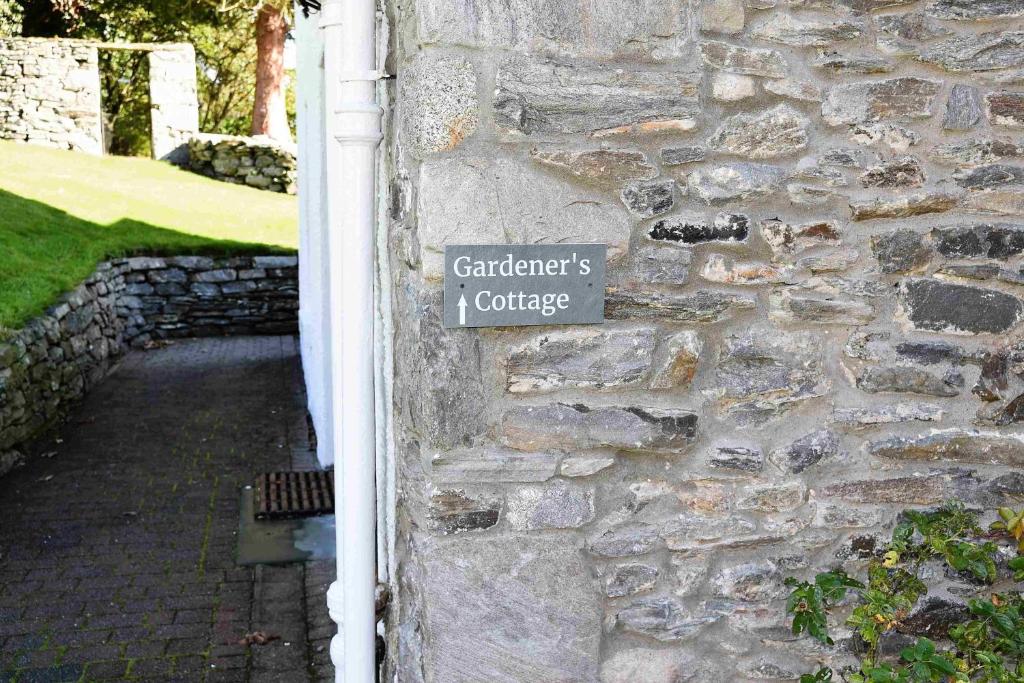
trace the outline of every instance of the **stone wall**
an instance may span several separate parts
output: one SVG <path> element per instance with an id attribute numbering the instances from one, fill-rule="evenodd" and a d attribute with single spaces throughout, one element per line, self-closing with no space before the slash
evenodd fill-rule
<path id="1" fill-rule="evenodd" d="M 264 136 L 248 137 L 207 134 L 191 136 L 188 143 L 189 167 L 192 171 L 215 179 L 271 191 L 295 194 L 297 190 L 297 169 L 296 150 Z"/>
<path id="2" fill-rule="evenodd" d="M 155 159 L 166 160 L 181 166 L 187 162 L 188 141 L 199 132 L 198 91 L 195 50 L 191 44 L 166 44 L 148 53 L 150 89 L 152 155 Z"/>
<path id="3" fill-rule="evenodd" d="M 193 256 L 164 258 L 138 257 L 102 263 L 86 281 L 37 318 L 0 343 L 0 476 L 24 460 L 19 447 L 54 421 L 70 405 L 108 374 L 130 347 L 141 347 L 154 340 L 199 336 L 296 333 L 298 301 L 297 260 L 294 256 L 239 257 L 222 259 Z"/>
<path id="4" fill-rule="evenodd" d="M 794 680 L 823 662 L 849 662 L 854 636 L 840 625 L 834 649 L 791 635 L 785 615 L 783 578 L 840 566 L 858 574 L 904 508 L 934 506 L 954 497 L 985 510 L 1024 496 L 1024 340 L 1020 332 L 1024 310 L 1024 5 L 996 0 L 645 0 L 636 1 L 418 0 L 388 4 L 396 129 L 386 143 L 390 253 L 395 297 L 395 434 L 398 476 L 398 569 L 388 630 L 389 681 L 432 683 L 554 681 L 637 682 Z M 446 243 L 600 242 L 610 245 L 605 326 L 452 330 L 441 328 L 442 254 Z M 952 577 L 938 597 L 957 602 L 978 590 Z"/>
<path id="5" fill-rule="evenodd" d="M 103 150 L 100 105 L 101 96 L 97 48 L 72 41 L 55 41 L 46 39 L 0 38 L 0 138 L 65 149 L 101 154 Z"/>

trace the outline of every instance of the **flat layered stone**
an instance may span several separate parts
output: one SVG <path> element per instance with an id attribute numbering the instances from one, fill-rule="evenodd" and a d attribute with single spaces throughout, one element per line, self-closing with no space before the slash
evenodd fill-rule
<path id="1" fill-rule="evenodd" d="M 955 73 L 975 72 L 1004 69 L 1024 66 L 1024 30 L 991 32 L 978 35 L 973 34 L 957 35 L 930 46 L 921 53 L 919 59 L 924 62 L 938 65 L 947 71 Z"/>
<path id="2" fill-rule="evenodd" d="M 936 146 L 930 153 L 930 157 L 937 162 L 954 165 L 978 165 L 996 162 L 1007 159 L 1018 159 L 1024 156 L 1024 145 L 1010 139 L 1002 138 L 983 137 L 957 142 L 953 142 Z"/>
<path id="3" fill-rule="evenodd" d="M 703 60 L 710 67 L 731 73 L 781 79 L 787 75 L 788 66 L 784 57 L 777 50 L 742 46 L 716 41 L 702 41 L 700 45 L 700 53 Z"/>
<path id="4" fill-rule="evenodd" d="M 798 474 L 825 460 L 836 458 L 840 452 L 840 443 L 837 435 L 829 429 L 823 429 L 808 434 L 796 440 L 787 446 L 771 451 L 770 460 L 783 471 L 794 474 Z"/>
<path id="5" fill-rule="evenodd" d="M 818 492 L 819 497 L 827 499 L 832 498 L 860 504 L 913 505 L 933 505 L 944 502 L 951 491 L 946 477 L 939 475 L 891 478 L 885 479 L 852 481 L 826 486 Z"/>
<path id="6" fill-rule="evenodd" d="M 903 218 L 949 211 L 956 207 L 960 199 L 957 195 L 939 192 L 915 192 L 893 197 L 881 197 L 871 200 L 863 200 L 851 201 L 852 216 L 855 221 L 882 219 Z"/>
<path id="7" fill-rule="evenodd" d="M 428 513 L 430 530 L 444 535 L 489 529 L 497 525 L 502 507 L 501 498 L 485 495 L 471 495 L 462 490 L 445 490 L 432 494 L 430 499 Z"/>
<path id="8" fill-rule="evenodd" d="M 952 429 L 913 437 L 897 437 L 871 442 L 866 445 L 866 451 L 875 456 L 897 460 L 944 460 L 953 462 L 973 464 L 993 464 L 1018 468 L 1024 466 L 1024 439 L 1021 435 L 992 432 L 983 432 Z"/>
<path id="9" fill-rule="evenodd" d="M 624 205 L 634 216 L 644 219 L 663 214 L 671 210 L 675 203 L 675 194 L 676 182 L 670 178 L 660 180 L 649 180 L 629 183 L 621 190 L 620 197 Z"/>
<path id="10" fill-rule="evenodd" d="M 702 680 L 713 680 L 705 670 L 706 664 L 698 661 L 690 654 L 674 649 L 670 650 L 647 648 L 632 648 L 613 655 L 606 660 L 601 669 L 601 683 L 636 683 L 640 681 L 647 683 L 695 683 Z"/>
<path id="11" fill-rule="evenodd" d="M 699 162 L 704 160 L 706 156 L 706 148 L 699 146 L 679 146 L 675 147 L 666 147 L 661 150 L 661 155 L 662 163 L 667 166 L 675 166 Z"/>
<path id="12" fill-rule="evenodd" d="M 821 102 L 824 96 L 821 88 L 812 82 L 790 78 L 786 78 L 778 80 L 766 80 L 763 84 L 764 89 L 769 93 L 795 100 L 807 102 Z"/>
<path id="13" fill-rule="evenodd" d="M 502 61 L 497 76 L 494 109 L 496 123 L 501 127 L 527 134 L 542 133 L 589 133 L 623 131 L 689 130 L 695 128 L 700 111 L 699 96 L 700 74 L 682 71 L 658 71 L 634 67 L 629 69 L 576 62 L 572 64 L 517 57 Z"/>
<path id="14" fill-rule="evenodd" d="M 895 70 L 895 64 L 887 58 L 867 55 L 828 53 L 820 55 L 811 63 L 814 67 L 837 74 L 874 74 L 889 73 Z"/>
<path id="15" fill-rule="evenodd" d="M 761 21 L 751 27 L 750 36 L 754 39 L 800 47 L 831 47 L 837 42 L 852 40 L 860 36 L 865 29 L 861 23 L 821 16 L 798 16 L 787 14 L 776 14 Z"/>
<path id="16" fill-rule="evenodd" d="M 822 106 L 822 116 L 829 125 L 841 125 L 886 120 L 902 120 L 931 117 L 935 98 L 941 90 L 942 84 L 938 81 L 913 77 L 904 77 L 884 80 L 839 85 L 829 88 Z"/>
<path id="17" fill-rule="evenodd" d="M 891 232 L 872 235 L 871 240 L 872 252 L 878 261 L 882 272 L 887 274 L 908 272 L 922 270 L 931 262 L 932 251 L 925 243 L 923 235 L 910 228 L 902 228 Z"/>
<path id="18" fill-rule="evenodd" d="M 699 16 L 701 30 L 706 32 L 728 34 L 735 34 L 743 31 L 745 23 L 745 11 L 744 0 L 705 0 L 700 3 Z"/>
<path id="19" fill-rule="evenodd" d="M 405 113 L 400 118 L 406 131 L 406 137 L 414 153 L 421 158 L 433 153 L 454 149 L 475 131 L 479 123 L 479 105 L 477 93 L 477 77 L 472 64 L 462 58 L 428 52 L 419 52 L 405 69 L 400 84 L 400 99 Z"/>
<path id="20" fill-rule="evenodd" d="M 977 88 L 961 84 L 955 84 L 952 89 L 946 107 L 946 113 L 943 123 L 944 130 L 970 130 L 978 124 L 983 114 L 981 98 Z"/>
<path id="21" fill-rule="evenodd" d="M 944 19 L 965 19 L 969 20 L 1007 18 L 1024 16 L 1024 8 L 1018 0 L 929 0 L 926 6 L 926 11 L 929 15 Z"/>
<path id="22" fill-rule="evenodd" d="M 773 219 L 764 221 L 760 224 L 760 232 L 762 239 L 766 242 L 777 257 L 793 255 L 814 247 L 826 245 L 834 246 L 841 243 L 841 233 L 838 225 L 831 221 L 823 221 L 799 224 L 793 224 Z"/>
<path id="23" fill-rule="evenodd" d="M 870 393 L 890 392 L 895 393 L 907 393 L 943 397 L 952 397 L 960 394 L 959 388 L 928 371 L 919 368 L 906 366 L 867 366 L 856 375 L 856 385 L 860 390 Z"/>
<path id="24" fill-rule="evenodd" d="M 431 463 L 431 480 L 438 485 L 481 483 L 525 483 L 546 481 L 554 476 L 558 465 L 557 455 L 545 453 L 530 453 L 498 448 L 482 448 L 451 451 L 435 456 Z"/>
<path id="25" fill-rule="evenodd" d="M 588 328 L 546 333 L 537 336 L 528 342 L 511 349 L 506 360 L 507 390 L 511 393 L 531 393 L 551 391 L 566 388 L 588 388 L 605 389 L 636 384 L 644 379 L 651 366 L 656 340 L 656 330 L 652 327 L 632 327 L 620 329 Z"/>
<path id="26" fill-rule="evenodd" d="M 598 675 L 602 612 L 600 594 L 572 537 L 550 534 L 534 538 L 522 536 L 491 538 L 464 535 L 428 542 L 417 542 L 417 583 L 422 601 L 420 628 L 430 635 L 431 648 L 424 648 L 422 667 L 429 680 L 463 683 L 484 680 L 495 683 L 520 683 L 524 681 L 573 681 L 596 680 Z"/>
<path id="27" fill-rule="evenodd" d="M 730 413 L 749 417 L 754 420 L 782 413 L 800 402 L 822 396 L 828 392 L 830 385 L 824 373 L 821 340 L 817 335 L 810 333 L 785 333 L 776 329 L 754 328 L 742 333 L 728 336 L 724 340 L 715 374 L 715 386 L 707 392 L 718 401 L 719 406 Z"/>
<path id="28" fill-rule="evenodd" d="M 672 335 L 664 341 L 660 359 L 655 363 L 649 388 L 656 390 L 673 389 L 680 389 L 689 387 L 696 373 L 701 353 L 703 349 L 703 343 L 697 333 L 690 331 L 682 331 Z"/>
<path id="29" fill-rule="evenodd" d="M 647 636 L 662 642 L 676 642 L 690 639 L 720 619 L 719 616 L 696 615 L 688 611 L 680 601 L 674 598 L 650 598 L 637 601 L 619 611 L 615 617 L 615 624 L 618 629 L 627 632 Z"/>
<path id="30" fill-rule="evenodd" d="M 916 329 L 957 334 L 1003 333 L 1015 327 L 1024 312 L 1024 302 L 1014 296 L 995 290 L 956 284 L 930 279 L 908 279 L 902 284 L 899 296 L 902 312 Z"/>
<path id="31" fill-rule="evenodd" d="M 797 509 L 806 502 L 807 492 L 805 485 L 801 482 L 795 481 L 778 484 L 772 484 L 748 486 L 738 493 L 738 497 L 735 503 L 735 509 L 743 511 L 752 511 L 762 513 L 774 513 L 787 512 Z"/>
<path id="32" fill-rule="evenodd" d="M 590 408 L 578 405 L 550 404 L 542 406 L 524 406 L 508 409 L 502 418 L 501 429 L 506 444 L 519 450 L 574 450 L 600 448 L 612 448 L 631 451 L 680 452 L 686 450 L 697 435 L 697 414 L 685 411 L 671 411 L 633 407 Z"/>
<path id="33" fill-rule="evenodd" d="M 821 256 L 810 256 L 799 259 L 796 268 L 806 270 L 813 274 L 841 272 L 851 268 L 860 258 L 860 252 L 855 248 L 837 250 Z"/>
<path id="34" fill-rule="evenodd" d="M 779 266 L 764 262 L 742 262 L 720 254 L 710 254 L 701 272 L 701 277 L 709 281 L 722 284 L 741 285 L 775 284 L 788 281 L 792 276 L 792 269 L 784 266 Z"/>
<path id="35" fill-rule="evenodd" d="M 656 549 L 661 542 L 660 533 L 658 527 L 644 522 L 618 524 L 598 531 L 588 541 L 588 551 L 595 556 L 610 558 L 638 556 L 646 554 Z"/>
<path id="36" fill-rule="evenodd" d="M 527 244 L 572 242 L 609 244 L 609 258 L 613 260 L 626 253 L 631 227 L 627 212 L 617 200 L 610 200 L 574 183 L 562 182 L 539 172 L 529 164 L 503 159 L 434 157 L 421 164 L 417 209 L 421 259 L 425 278 L 433 280 L 441 279 L 444 271 L 443 249 L 447 244 L 506 243 Z"/>
<path id="37" fill-rule="evenodd" d="M 864 301 L 849 298 L 839 299 L 829 296 L 823 296 L 813 293 L 785 290 L 775 290 L 769 296 L 769 314 L 774 321 L 785 323 L 814 323 L 844 325 L 862 325 L 870 322 L 876 317 L 876 310 L 871 304 Z"/>
<path id="38" fill-rule="evenodd" d="M 613 567 L 605 582 L 605 591 L 607 596 L 612 598 L 629 596 L 648 591 L 654 588 L 660 573 L 657 566 L 636 563 L 620 565 Z"/>
<path id="39" fill-rule="evenodd" d="M 809 119 L 787 105 L 781 105 L 758 114 L 738 114 L 726 120 L 718 129 L 708 142 L 708 147 L 721 153 L 741 156 L 752 159 L 766 159 L 793 154 L 807 146 Z"/>
<path id="40" fill-rule="evenodd" d="M 985 258 L 1003 260 L 1024 253 L 1024 225 L 1004 223 L 984 223 L 967 226 L 938 227 L 932 230 L 931 236 L 936 250 L 944 256 L 951 258 Z"/>
<path id="41" fill-rule="evenodd" d="M 888 160 L 868 168 L 859 178 L 861 186 L 867 188 L 898 188 L 919 187 L 924 184 L 926 179 L 924 171 L 918 159 L 912 156 L 904 156 Z"/>
<path id="42" fill-rule="evenodd" d="M 533 150 L 530 155 L 534 161 L 545 167 L 559 172 L 571 178 L 604 189 L 616 189 L 626 182 L 652 179 L 659 174 L 643 152 L 626 150 L 605 150 L 576 151 L 556 150 L 549 151 Z"/>
<path id="43" fill-rule="evenodd" d="M 849 140 L 863 146 L 883 146 L 897 152 L 904 153 L 921 142 L 921 136 L 916 132 L 904 126 L 888 122 L 871 122 L 853 125 L 850 130 Z"/>
<path id="44" fill-rule="evenodd" d="M 693 322 L 710 323 L 725 319 L 738 312 L 753 309 L 756 303 L 753 298 L 714 291 L 700 291 L 690 294 L 668 294 L 635 290 L 618 289 L 607 292 L 605 311 L 606 317 L 613 320 L 652 319 L 660 319 L 681 322 Z"/>
<path id="45" fill-rule="evenodd" d="M 557 480 L 549 484 L 521 487 L 512 491 L 507 495 L 506 508 L 506 519 L 513 530 L 566 529 L 579 528 L 594 518 L 594 494 L 592 488 L 570 484 L 562 480 Z"/>
<path id="46" fill-rule="evenodd" d="M 888 424 L 898 424 L 912 422 L 939 422 L 943 419 L 945 412 L 938 406 L 932 404 L 918 403 L 900 403 L 895 405 L 863 408 L 837 408 L 832 415 L 832 420 L 841 425 L 855 427 L 864 427 Z"/>
<path id="47" fill-rule="evenodd" d="M 562 460 L 559 472 L 561 476 L 573 478 L 591 476 L 611 467 L 615 464 L 616 460 L 613 456 L 592 456 L 580 455 L 567 457 Z"/>
<path id="48" fill-rule="evenodd" d="M 762 561 L 743 563 L 724 568 L 710 579 L 712 591 L 715 596 L 745 602 L 763 602 L 773 600 L 779 597 L 785 592 L 783 572 L 778 565 L 768 559 Z"/>
<path id="49" fill-rule="evenodd" d="M 765 196 L 778 192 L 787 176 L 787 171 L 776 166 L 742 162 L 737 162 L 691 172 L 687 178 L 688 189 L 692 195 L 709 205 L 717 205 Z"/>
<path id="50" fill-rule="evenodd" d="M 633 260 L 633 267 L 625 281 L 628 287 L 639 290 L 653 284 L 660 285 L 681 285 L 688 281 L 689 267 L 693 256 L 692 251 L 673 244 L 650 243 L 641 245 L 637 250 Z"/>
<path id="51" fill-rule="evenodd" d="M 1014 92 L 1000 91 L 1002 92 L 990 93 L 985 96 L 986 107 L 989 120 L 993 125 L 1014 128 L 1024 127 L 1024 92 Z M 1019 52 L 1024 55 L 1024 49 Z"/>
<path id="52" fill-rule="evenodd" d="M 683 216 L 661 219 L 650 229 L 648 236 L 653 240 L 691 245 L 709 242 L 742 242 L 748 238 L 750 227 L 750 220 L 748 216 L 741 214 L 720 213 L 711 221 L 701 218 L 694 218 Z"/>
<path id="53" fill-rule="evenodd" d="M 725 72 L 719 72 L 713 75 L 712 84 L 712 98 L 721 102 L 737 102 L 754 97 L 757 93 L 756 80 L 750 76 Z"/>
<path id="54" fill-rule="evenodd" d="M 873 18 L 878 31 L 876 41 L 880 51 L 896 55 L 918 55 L 921 49 L 920 43 L 948 36 L 953 33 L 935 19 L 919 12 L 880 16 Z"/>
<path id="55" fill-rule="evenodd" d="M 1009 187 L 1017 187 L 1024 186 L 1024 168 L 1002 164 L 992 164 L 973 168 L 960 170 L 954 173 L 953 177 L 959 186 L 970 190 L 980 190 L 1003 189 Z"/>

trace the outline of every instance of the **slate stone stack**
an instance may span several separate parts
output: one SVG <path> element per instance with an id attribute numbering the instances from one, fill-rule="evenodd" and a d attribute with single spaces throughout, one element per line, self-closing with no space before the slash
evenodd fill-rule
<path id="1" fill-rule="evenodd" d="M 101 108 L 101 88 L 96 47 L 69 40 L 0 37 L 0 139 L 13 140 L 57 148 L 99 154 L 103 154 Z"/>
<path id="2" fill-rule="evenodd" d="M 246 137 L 209 134 L 197 134 L 188 141 L 188 168 L 194 172 L 219 180 L 236 184 L 243 184 L 259 189 L 290 194 L 297 193 L 297 165 L 295 149 L 264 136 Z"/>
<path id="3" fill-rule="evenodd" d="M 389 667 L 401 682 L 600 681 L 604 683 L 783 680 L 849 659 L 853 635 L 840 625 L 835 649 L 791 636 L 784 612 L 784 578 L 841 566 L 858 573 L 906 507 L 930 508 L 954 497 L 986 511 L 1024 496 L 1024 335 L 1024 3 L 1002 0 L 473 0 L 388 2 L 395 129 L 385 142 L 395 336 L 394 405 L 397 511 Z M 451 330 L 441 327 L 442 255 L 446 244 L 600 242 L 610 246 L 605 326 Z M 955 602 L 977 590 L 952 577 L 942 593 Z"/>
<path id="4" fill-rule="evenodd" d="M 50 425 L 73 403 L 108 374 L 131 347 L 143 347 L 152 341 L 199 336 L 271 334 L 296 334 L 298 304 L 297 259 L 293 256 L 263 256 L 220 259 L 191 256 L 160 258 L 130 258 L 104 263 L 80 286 L 65 295 L 43 315 L 0 339 L 0 476 L 23 462 L 22 445 Z"/>

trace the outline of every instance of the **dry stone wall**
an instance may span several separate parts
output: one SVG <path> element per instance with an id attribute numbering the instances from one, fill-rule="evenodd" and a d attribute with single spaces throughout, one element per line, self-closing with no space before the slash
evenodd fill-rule
<path id="1" fill-rule="evenodd" d="M 24 461 L 22 445 L 54 421 L 68 407 L 115 368 L 118 361 L 131 347 L 141 347 L 152 341 L 199 336 L 258 334 L 294 334 L 297 330 L 298 289 L 297 282 L 297 258 L 293 256 L 265 256 L 218 259 L 195 256 L 163 258 L 137 257 L 102 263 L 92 275 L 43 314 L 0 342 L 0 476 Z"/>
<path id="2" fill-rule="evenodd" d="M 574 0 L 420 0 L 388 4 L 395 131 L 385 145 L 395 316 L 395 439 L 398 462 L 398 571 L 389 629 L 389 680 L 428 683 L 555 681 L 640 682 L 794 680 L 825 662 L 843 665 L 857 644 L 841 625 L 834 649 L 791 634 L 784 613 L 784 578 L 841 566 L 859 573 L 905 507 L 932 507 L 954 497 L 983 510 L 1024 496 L 1024 138 L 1024 4 L 994 0 L 647 0 L 629 3 Z M 595 242 L 609 244 L 609 283 L 604 326 L 444 330 L 440 284 L 445 244 Z M 915 628 L 928 629 L 977 588 L 949 577 Z"/>
<path id="3" fill-rule="evenodd" d="M 72 41 L 55 41 L 47 39 L 0 38 L 0 138 L 96 154 L 103 153 L 100 85 L 97 48 Z"/>
<path id="4" fill-rule="evenodd" d="M 211 134 L 199 134 L 191 137 L 188 142 L 188 168 L 194 172 L 219 180 L 236 184 L 243 184 L 260 189 L 291 194 L 297 193 L 297 168 L 296 149 L 265 136 L 246 137 Z"/>

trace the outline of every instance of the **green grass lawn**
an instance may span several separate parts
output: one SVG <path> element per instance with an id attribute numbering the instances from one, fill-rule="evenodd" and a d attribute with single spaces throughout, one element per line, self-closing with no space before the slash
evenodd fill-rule
<path id="1" fill-rule="evenodd" d="M 298 246 L 296 198 L 215 181 L 149 159 L 94 156 L 0 141 L 0 331 L 14 329 L 45 310 L 60 294 L 75 287 L 105 258 L 135 254 L 194 254 L 211 255 L 291 252 Z"/>

